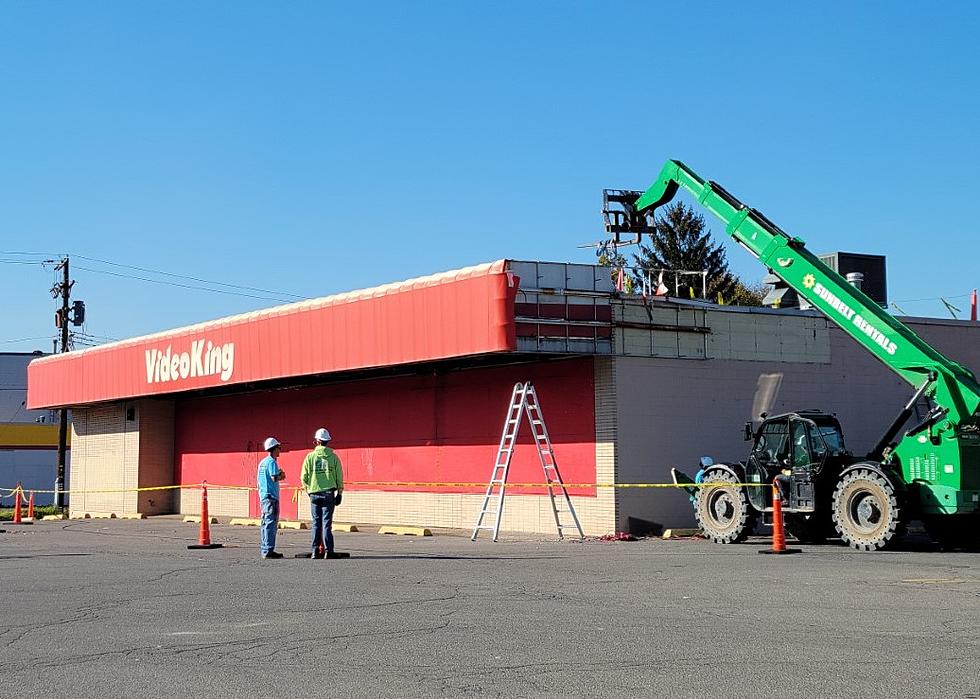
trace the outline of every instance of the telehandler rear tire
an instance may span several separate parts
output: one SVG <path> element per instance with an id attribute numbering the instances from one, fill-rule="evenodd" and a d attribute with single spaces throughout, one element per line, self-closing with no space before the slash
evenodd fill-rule
<path id="1" fill-rule="evenodd" d="M 737 543 L 744 540 L 751 532 L 754 527 L 756 514 L 749 501 L 744 488 L 733 485 L 729 486 L 700 486 L 695 496 L 695 512 L 697 521 L 705 536 L 715 543 L 726 544 Z M 722 482 L 735 484 L 739 482 L 728 472 L 720 468 L 706 471 L 702 481 L 706 483 Z"/>
<path id="2" fill-rule="evenodd" d="M 901 506 L 893 484 L 880 474 L 870 469 L 859 469 L 845 474 L 838 483 L 833 494 L 832 505 L 832 517 L 836 529 L 845 543 L 858 550 L 869 551 L 885 549 L 896 541 L 903 529 Z"/>

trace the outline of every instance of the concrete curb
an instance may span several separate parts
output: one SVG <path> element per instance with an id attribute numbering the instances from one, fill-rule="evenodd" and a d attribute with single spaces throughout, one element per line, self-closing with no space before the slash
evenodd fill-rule
<path id="1" fill-rule="evenodd" d="M 404 526 L 384 526 L 379 529 L 378 534 L 406 535 L 415 536 L 433 536 L 430 530 L 422 527 Z"/>
<path id="2" fill-rule="evenodd" d="M 702 532 L 699 528 L 674 528 L 664 530 L 662 537 L 663 539 L 682 538 L 696 536 Z"/>
<path id="3" fill-rule="evenodd" d="M 261 519 L 245 518 L 234 518 L 229 521 L 229 525 L 240 526 L 260 526 L 261 522 Z"/>

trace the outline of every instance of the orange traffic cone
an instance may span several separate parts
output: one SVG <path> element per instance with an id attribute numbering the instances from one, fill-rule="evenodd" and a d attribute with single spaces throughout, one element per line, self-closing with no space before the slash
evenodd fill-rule
<path id="1" fill-rule="evenodd" d="M 187 549 L 210 549 L 219 548 L 224 545 L 212 543 L 210 537 L 210 519 L 208 511 L 208 501 L 206 483 L 205 481 L 202 486 L 201 522 L 199 532 L 199 542 L 195 545 L 188 545 Z"/>
<path id="2" fill-rule="evenodd" d="M 30 521 L 34 519 L 34 493 L 35 492 L 31 491 L 29 496 L 27 513 L 27 517 Z"/>
<path id="3" fill-rule="evenodd" d="M 21 501 L 21 491 L 20 484 L 18 484 L 14 492 L 14 510 L 12 522 L 14 524 L 22 524 Z"/>
<path id="4" fill-rule="evenodd" d="M 773 499 L 773 539 L 771 549 L 759 551 L 759 553 L 772 554 L 785 554 L 800 553 L 799 549 L 786 549 L 784 525 L 782 510 L 781 493 L 775 481 L 774 480 L 772 497 Z"/>

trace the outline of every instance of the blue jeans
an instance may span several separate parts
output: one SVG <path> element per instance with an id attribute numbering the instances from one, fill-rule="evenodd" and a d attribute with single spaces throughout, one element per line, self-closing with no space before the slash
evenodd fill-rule
<path id="1" fill-rule="evenodd" d="M 334 491 L 322 491 L 310 494 L 312 522 L 312 551 L 315 556 L 322 543 L 327 553 L 334 552 L 334 541 L 332 531 L 332 523 L 334 508 Z"/>
<path id="2" fill-rule="evenodd" d="M 268 496 L 261 500 L 262 517 L 260 530 L 261 540 L 261 554 L 265 555 L 275 550 L 276 537 L 279 517 L 279 499 Z"/>

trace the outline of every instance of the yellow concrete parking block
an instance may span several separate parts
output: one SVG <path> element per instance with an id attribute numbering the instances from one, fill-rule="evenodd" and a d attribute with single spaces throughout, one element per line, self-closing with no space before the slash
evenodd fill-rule
<path id="1" fill-rule="evenodd" d="M 334 523 L 332 526 L 332 531 L 347 532 L 357 532 L 359 531 L 357 526 L 352 524 L 340 524 Z"/>
<path id="2" fill-rule="evenodd" d="M 304 530 L 309 529 L 309 525 L 305 522 L 301 521 L 279 521 L 278 526 L 279 529 L 285 529 Z"/>
<path id="3" fill-rule="evenodd" d="M 261 519 L 245 518 L 232 518 L 229 523 L 230 525 L 243 526 L 260 526 L 261 522 Z"/>
<path id="4" fill-rule="evenodd" d="M 126 519 L 141 520 L 146 519 L 146 515 L 142 513 L 124 513 L 119 517 L 122 519 Z"/>
<path id="5" fill-rule="evenodd" d="M 406 535 L 415 536 L 433 536 L 430 530 L 422 527 L 404 526 L 382 526 L 377 533 L 382 534 Z"/>
<path id="6" fill-rule="evenodd" d="M 62 514 L 49 514 L 51 515 L 46 515 L 42 517 L 42 521 L 48 521 L 63 520 L 67 519 L 66 515 Z"/>
<path id="7" fill-rule="evenodd" d="M 190 523 L 201 524 L 201 515 L 189 515 L 183 517 L 183 523 Z M 219 520 L 215 517 L 209 517 L 209 524 L 217 524 Z"/>
<path id="8" fill-rule="evenodd" d="M 116 513 L 108 512 L 90 512 L 85 514 L 87 518 L 100 519 L 113 519 L 117 518 Z"/>
<path id="9" fill-rule="evenodd" d="M 671 529 L 667 529 L 663 532 L 662 539 L 680 538 L 691 537 L 699 535 L 702 531 L 698 528 L 675 528 Z"/>
<path id="10" fill-rule="evenodd" d="M 70 519 L 76 520 L 81 519 L 87 519 L 91 518 L 90 513 L 74 513 L 70 515 Z"/>

